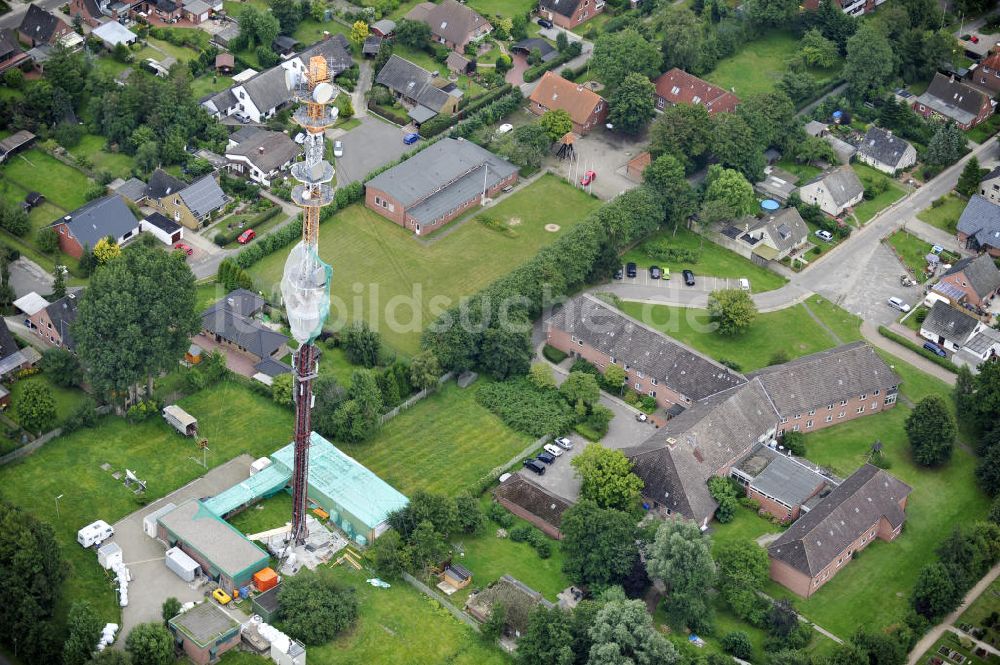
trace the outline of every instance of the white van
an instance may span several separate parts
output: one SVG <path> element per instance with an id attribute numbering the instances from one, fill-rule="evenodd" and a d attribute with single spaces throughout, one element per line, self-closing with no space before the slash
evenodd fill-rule
<path id="1" fill-rule="evenodd" d="M 80 545 L 87 548 L 100 544 L 114 534 L 114 528 L 102 520 L 98 520 L 82 528 L 78 531 L 77 540 Z"/>

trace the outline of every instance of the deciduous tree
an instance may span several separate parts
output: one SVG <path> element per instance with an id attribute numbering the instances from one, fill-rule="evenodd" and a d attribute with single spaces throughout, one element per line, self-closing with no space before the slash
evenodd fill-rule
<path id="1" fill-rule="evenodd" d="M 582 480 L 581 497 L 593 501 L 600 507 L 628 511 L 634 507 L 644 482 L 632 472 L 631 463 L 620 450 L 612 450 L 595 443 L 587 446 L 582 452 L 572 459 L 571 464 Z"/>
<path id="2" fill-rule="evenodd" d="M 828 39 L 815 27 L 805 32 L 800 42 L 800 54 L 807 65 L 827 68 L 833 66 L 839 58 L 840 54 L 836 43 Z"/>
<path id="3" fill-rule="evenodd" d="M 297 0 L 272 0 L 269 2 L 271 14 L 279 23 L 281 34 L 287 35 L 291 35 L 295 32 L 303 17 L 303 8 L 301 3 Z M 271 42 L 267 42 L 268 47 Z"/>
<path id="4" fill-rule="evenodd" d="M 883 33 L 871 23 L 862 23 L 855 34 L 847 42 L 846 48 L 847 52 L 845 69 L 849 96 L 858 101 L 871 101 L 880 97 L 891 82 L 895 74 L 896 62 L 892 47 Z"/>
<path id="5" fill-rule="evenodd" d="M 669 3 L 664 3 L 654 19 L 663 37 L 662 45 L 663 65 L 667 68 L 679 68 L 697 75 L 705 73 L 707 64 L 704 57 L 706 40 L 703 21 L 689 9 Z"/>
<path id="6" fill-rule="evenodd" d="M 926 564 L 920 571 L 911 596 L 911 601 L 914 611 L 933 622 L 946 615 L 958 605 L 960 599 L 961 591 L 957 589 L 945 565 L 939 562 Z"/>
<path id="7" fill-rule="evenodd" d="M 713 164 L 709 169 L 707 180 L 708 184 L 704 197 L 706 202 L 719 202 L 725 205 L 733 218 L 737 218 L 752 214 L 757 210 L 758 206 L 757 198 L 752 186 L 741 173 L 732 169 L 726 169 Z"/>
<path id="8" fill-rule="evenodd" d="M 757 182 L 762 179 L 765 162 L 763 151 L 766 146 L 762 145 L 753 130 L 741 116 L 731 113 L 720 113 L 712 118 L 713 139 L 711 145 L 711 151 L 723 166 L 739 170 L 750 182 Z"/>
<path id="9" fill-rule="evenodd" d="M 64 349 L 58 348 L 51 348 L 43 352 L 41 361 L 39 365 L 44 374 L 56 385 L 62 387 L 72 387 L 80 384 L 81 378 L 81 365 L 76 355 Z"/>
<path id="10" fill-rule="evenodd" d="M 171 596 L 164 601 L 161 607 L 161 616 L 165 625 L 170 619 L 171 619 L 181 613 L 182 606 L 180 602 L 177 598 Z"/>
<path id="11" fill-rule="evenodd" d="M 618 32 L 602 33 L 595 42 L 590 64 L 595 74 L 612 90 L 623 83 L 629 74 L 636 73 L 647 78 L 658 75 L 661 62 L 661 57 L 656 47 L 648 42 L 638 31 L 632 28 L 627 28 Z"/>
<path id="12" fill-rule="evenodd" d="M 909 440 L 914 461 L 925 466 L 936 466 L 946 462 L 950 457 L 958 429 L 942 397 L 938 395 L 929 395 L 919 402 L 907 418 L 905 428 Z"/>
<path id="13" fill-rule="evenodd" d="M 378 362 L 379 353 L 381 348 L 381 339 L 379 333 L 371 329 L 365 321 L 357 321 L 343 331 L 343 346 L 348 359 L 351 363 L 365 367 L 374 367 Z"/>
<path id="14" fill-rule="evenodd" d="M 582 585 L 602 587 L 620 582 L 629 574 L 637 551 L 635 543 L 636 529 L 635 520 L 628 514 L 617 510 L 600 508 L 594 501 L 582 500 L 565 512 L 560 525 L 563 536 L 561 547 L 564 557 L 563 570 L 572 581 Z"/>
<path id="15" fill-rule="evenodd" d="M 539 605 L 529 614 L 527 627 L 524 633 L 518 641 L 516 659 L 517 665 L 573 665 L 575 660 L 572 645 L 572 619 L 570 614 L 558 608 L 549 608 Z"/>
<path id="16" fill-rule="evenodd" d="M 675 227 L 682 223 L 696 211 L 696 193 L 686 178 L 683 164 L 673 154 L 662 154 L 650 163 L 643 173 L 644 182 L 647 187 L 661 197 L 666 207 L 666 222 L 668 226 Z"/>
<path id="17" fill-rule="evenodd" d="M 435 355 L 430 351 L 424 351 L 414 356 L 410 363 L 409 367 L 410 375 L 410 380 L 413 386 L 419 390 L 432 389 L 437 386 L 437 382 L 442 373 L 440 366 Z"/>
<path id="18" fill-rule="evenodd" d="M 395 35 L 395 40 L 401 44 L 417 50 L 423 50 L 430 42 L 431 35 L 429 26 L 425 23 L 402 18 L 397 24 Z"/>
<path id="19" fill-rule="evenodd" d="M 610 96 L 609 103 L 610 107 L 609 120 L 615 128 L 632 135 L 638 134 L 655 115 L 653 96 L 655 92 L 655 87 L 646 76 L 636 73 L 630 73 L 613 90 Z"/>
<path id="20" fill-rule="evenodd" d="M 96 648 L 97 643 L 100 638 L 103 623 L 92 606 L 86 601 L 77 601 L 71 606 L 67 623 L 67 636 L 63 648 L 63 665 L 83 665 L 90 659 Z"/>
<path id="21" fill-rule="evenodd" d="M 735 335 L 746 331 L 756 319 L 757 309 L 749 293 L 741 289 L 726 289 L 714 291 L 709 295 L 708 309 L 713 322 L 718 325 L 718 331 L 724 335 Z"/>
<path id="22" fill-rule="evenodd" d="M 678 158 L 689 172 L 702 160 L 708 151 L 712 138 L 712 120 L 704 106 L 680 104 L 666 108 L 653 124 L 650 133 L 650 150 L 654 156 L 670 154 Z"/>
<path id="23" fill-rule="evenodd" d="M 351 31 L 350 40 L 356 44 L 360 44 L 365 41 L 369 34 L 369 29 L 368 25 L 365 21 L 359 20 L 353 23 Z"/>
<path id="24" fill-rule="evenodd" d="M 157 622 L 137 624 L 126 637 L 125 648 L 130 656 L 133 665 L 172 665 L 174 661 L 174 646 L 172 636 L 162 624 Z"/>
<path id="25" fill-rule="evenodd" d="M 767 611 L 767 602 L 759 596 L 769 578 L 769 561 L 766 551 L 751 541 L 735 541 L 720 547 L 715 559 L 718 570 L 718 589 L 724 600 L 736 616 L 756 626 L 763 625 Z"/>
<path id="26" fill-rule="evenodd" d="M 551 142 L 555 142 L 561 140 L 564 135 L 572 131 L 573 127 L 572 119 L 567 111 L 560 109 L 546 111 L 538 122 L 546 131 Z"/>
<path id="27" fill-rule="evenodd" d="M 596 377 L 588 372 L 576 371 L 572 371 L 559 388 L 560 392 L 570 404 L 575 404 L 582 401 L 584 405 L 589 406 L 597 402 L 600 396 L 600 389 Z"/>
<path id="28" fill-rule="evenodd" d="M 597 613 L 594 623 L 589 632 L 592 643 L 589 653 L 588 665 L 625 665 L 640 664 L 673 665 L 678 659 L 677 651 L 665 637 L 653 627 L 652 619 L 642 600 L 613 600 L 605 604 Z"/>
<path id="29" fill-rule="evenodd" d="M 694 523 L 685 521 L 667 521 L 658 527 L 654 541 L 648 547 L 646 553 L 646 565 L 651 578 L 663 580 L 668 589 L 668 595 L 664 602 L 664 606 L 669 614 L 695 631 L 711 630 L 712 615 L 709 591 L 713 586 L 716 576 L 716 567 L 711 555 L 709 541 Z"/>
<path id="30" fill-rule="evenodd" d="M 50 388 L 41 381 L 25 381 L 20 391 L 16 394 L 13 405 L 17 413 L 17 418 L 22 427 L 29 431 L 37 434 L 47 431 L 55 424 L 56 414 L 56 407 L 54 397 Z"/>
<path id="31" fill-rule="evenodd" d="M 325 644 L 352 625 L 358 616 L 358 606 L 354 588 L 340 586 L 328 576 L 304 570 L 283 581 L 278 594 L 282 610 L 281 627 L 291 636 L 300 640 L 308 646 Z"/>

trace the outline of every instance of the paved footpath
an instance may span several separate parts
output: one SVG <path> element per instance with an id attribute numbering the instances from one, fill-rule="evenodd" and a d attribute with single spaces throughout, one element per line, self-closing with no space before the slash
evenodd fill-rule
<path id="1" fill-rule="evenodd" d="M 873 345 L 888 352 L 952 386 L 956 384 L 956 374 L 936 364 L 919 354 L 881 335 L 876 327 L 866 321 L 861 324 L 861 333 L 866 340 Z"/>

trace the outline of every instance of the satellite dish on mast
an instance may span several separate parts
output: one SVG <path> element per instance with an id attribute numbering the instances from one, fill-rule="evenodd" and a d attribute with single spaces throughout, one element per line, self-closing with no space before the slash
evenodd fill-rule
<path id="1" fill-rule="evenodd" d="M 322 104 L 329 102 L 332 98 L 334 93 L 334 87 L 329 83 L 325 82 L 321 82 L 313 89 L 313 98 L 315 102 Z"/>

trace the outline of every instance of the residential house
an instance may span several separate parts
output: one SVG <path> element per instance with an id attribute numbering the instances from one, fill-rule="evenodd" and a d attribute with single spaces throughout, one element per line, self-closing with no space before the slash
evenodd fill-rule
<path id="1" fill-rule="evenodd" d="M 959 128 L 967 130 L 986 120 L 994 111 L 995 104 L 989 95 L 957 79 L 953 76 L 949 77 L 939 72 L 934 77 L 930 85 L 924 93 L 916 97 L 911 105 L 914 110 L 926 118 L 932 116 L 947 120 L 954 121 Z"/>
<path id="2" fill-rule="evenodd" d="M 139 39 L 137 35 L 116 21 L 109 21 L 99 26 L 92 31 L 93 35 L 101 39 L 106 48 L 111 50 L 120 45 L 129 46 L 135 43 Z"/>
<path id="3" fill-rule="evenodd" d="M 678 68 L 674 68 L 662 74 L 654 81 L 656 109 L 661 111 L 668 105 L 687 104 L 704 106 L 710 115 L 721 112 L 731 112 L 735 111 L 740 101 L 734 94 L 699 78 Z"/>
<path id="4" fill-rule="evenodd" d="M 917 154 L 915 148 L 902 138 L 893 135 L 892 131 L 872 125 L 867 132 L 856 154 L 858 161 L 869 165 L 878 170 L 888 174 L 893 174 L 913 166 L 917 160 Z"/>
<path id="5" fill-rule="evenodd" d="M 191 229 L 197 229 L 208 224 L 211 220 L 214 213 L 222 209 L 230 200 L 218 184 L 213 175 L 208 174 L 192 183 L 172 192 L 156 198 L 155 206 L 161 210 L 165 215 Z"/>
<path id="6" fill-rule="evenodd" d="M 141 225 L 141 231 L 147 231 L 152 235 L 168 246 L 172 246 L 179 242 L 183 239 L 183 235 L 184 227 L 179 223 L 165 216 L 158 212 L 154 212 L 142 220 Z"/>
<path id="7" fill-rule="evenodd" d="M 123 198 L 117 195 L 110 195 L 92 201 L 51 224 L 58 237 L 60 251 L 78 259 L 82 257 L 85 251 L 92 250 L 101 239 L 109 237 L 121 246 L 140 233 L 140 225 Z"/>
<path id="8" fill-rule="evenodd" d="M 301 147 L 297 144 L 285 133 L 254 129 L 246 138 L 239 135 L 249 127 L 244 129 L 231 135 L 225 156 L 228 162 L 230 171 L 246 175 L 250 179 L 266 187 L 270 186 L 272 182 L 282 171 L 286 171 L 301 151 Z"/>
<path id="9" fill-rule="evenodd" d="M 482 203 L 484 198 L 492 198 L 517 181 L 518 167 L 471 142 L 460 139 L 444 138 L 396 166 L 376 176 L 365 183 L 365 199 L 367 207 L 417 235 L 429 233 Z"/>
<path id="10" fill-rule="evenodd" d="M 181 6 L 182 17 L 191 23 L 197 25 L 207 21 L 213 11 L 211 5 L 203 0 L 188 0 Z"/>
<path id="11" fill-rule="evenodd" d="M 141 205 L 146 200 L 148 187 L 146 183 L 136 177 L 132 177 L 127 180 L 118 182 L 118 184 L 112 183 L 109 188 L 116 194 L 137 205 Z"/>
<path id="12" fill-rule="evenodd" d="M 530 614 L 539 605 L 551 610 L 555 606 L 539 593 L 508 574 L 504 574 L 501 578 L 486 588 L 469 596 L 465 606 L 466 611 L 479 621 L 485 623 L 489 618 L 493 609 L 499 602 L 505 609 L 504 634 L 516 639 L 526 632 Z"/>
<path id="13" fill-rule="evenodd" d="M 462 97 L 462 93 L 455 84 L 422 68 L 415 64 L 396 55 L 392 55 L 376 76 L 375 83 L 386 87 L 398 99 L 410 107 L 408 114 L 418 126 L 439 114 L 454 114 Z"/>
<path id="14" fill-rule="evenodd" d="M 285 68 L 279 65 L 265 71 L 242 83 L 233 86 L 230 91 L 236 101 L 236 107 L 243 116 L 248 118 L 255 123 L 259 123 L 270 118 L 279 110 L 292 100 L 293 94 L 288 85 Z M 223 108 L 218 108 L 220 114 Z M 215 97 L 220 97 L 221 93 Z"/>
<path id="15" fill-rule="evenodd" d="M 18 66 L 27 62 L 29 56 L 21 49 L 16 36 L 13 30 L 8 30 L 0 29 L 0 72 Z"/>
<path id="16" fill-rule="evenodd" d="M 562 515 L 573 504 L 552 493 L 521 474 L 511 474 L 494 489 L 493 496 L 498 503 L 515 515 L 531 523 L 554 539 L 561 539 L 560 527 Z"/>
<path id="17" fill-rule="evenodd" d="M 63 36 L 72 32 L 72 28 L 54 14 L 34 4 L 30 4 L 18 28 L 18 38 L 30 47 L 34 47 L 44 44 L 53 44 Z"/>
<path id="18" fill-rule="evenodd" d="M 1000 93 L 1000 46 L 994 46 L 988 55 L 977 65 L 973 65 L 970 69 L 967 80 L 976 87 L 984 89 L 988 91 L 990 96 L 995 97 Z"/>
<path id="19" fill-rule="evenodd" d="M 76 344 L 71 331 L 71 325 L 76 320 L 79 302 L 84 290 L 80 289 L 69 293 L 52 303 L 50 303 L 33 291 L 14 302 L 15 307 L 26 316 L 25 324 L 39 336 L 55 346 L 75 352 Z"/>
<path id="20" fill-rule="evenodd" d="M 863 198 L 864 188 L 856 173 L 848 166 L 841 166 L 818 176 L 799 187 L 799 194 L 803 202 L 817 205 L 826 213 L 832 216 L 839 216 L 849 208 L 861 202 Z"/>
<path id="21" fill-rule="evenodd" d="M 992 203 L 985 196 L 996 196 L 1000 195 L 993 187 L 993 183 L 990 177 L 992 172 L 984 183 L 989 182 L 988 188 L 981 186 L 981 192 L 986 191 L 983 195 L 974 194 L 963 211 L 957 223 L 957 236 L 959 241 L 965 248 L 978 252 L 984 252 L 995 258 L 1000 258 L 1000 205 Z"/>
<path id="22" fill-rule="evenodd" d="M 405 15 L 406 19 L 429 25 L 433 41 L 440 43 L 453 50 L 461 52 L 465 50 L 467 44 L 477 42 L 492 31 L 492 25 L 476 11 L 456 0 L 442 0 L 439 5 L 432 2 L 422 2 L 418 4 Z"/>
<path id="23" fill-rule="evenodd" d="M 825 584 L 850 561 L 855 553 L 864 549 L 876 538 L 891 542 L 900 534 L 905 517 L 905 507 L 911 488 L 885 471 L 867 463 L 837 486 L 814 508 L 803 515 L 787 530 L 768 546 L 771 578 L 800 596 L 809 597 Z"/>
<path id="24" fill-rule="evenodd" d="M 280 360 L 289 353 L 288 340 L 286 336 L 263 325 L 256 317 L 262 310 L 265 303 L 262 297 L 244 289 L 237 289 L 207 309 L 202 314 L 202 331 L 200 337 L 207 338 L 209 349 L 212 342 L 245 357 L 254 372 L 273 378 L 278 375 L 290 372 L 291 368 Z M 196 336 L 196 343 L 205 348 L 201 343 Z"/>
<path id="25" fill-rule="evenodd" d="M 18 345 L 5 320 L 0 317 L 0 378 L 4 378 L 17 371 L 30 368 L 41 357 L 36 350 L 29 346 L 22 350 Z M 36 298 L 41 299 L 37 294 L 32 293 Z M 1 398 L 0 405 L 5 406 Z"/>
<path id="26" fill-rule="evenodd" d="M 827 475 L 804 460 L 799 460 L 768 445 L 758 445 L 740 461 L 731 467 L 730 476 L 745 488 L 747 497 L 759 503 L 760 508 L 783 522 L 795 521 L 803 512 L 807 512 L 838 482 L 831 476 Z"/>
<path id="27" fill-rule="evenodd" d="M 966 341 L 970 339 L 986 326 L 977 318 L 965 311 L 939 300 L 933 305 L 920 325 L 919 335 L 949 351 L 956 352 L 964 346 Z"/>
<path id="28" fill-rule="evenodd" d="M 571 30 L 586 21 L 602 13 L 605 6 L 605 0 L 540 0 L 538 14 L 551 21 L 556 25 L 567 30 Z"/>
<path id="29" fill-rule="evenodd" d="M 970 337 L 964 344 L 952 357 L 952 361 L 957 365 L 967 365 L 973 373 L 978 373 L 978 367 L 984 362 L 1000 357 L 1000 330 L 989 327 L 981 327 L 979 331 Z"/>
<path id="30" fill-rule="evenodd" d="M 977 308 L 988 309 L 1000 288 L 1000 271 L 991 257 L 986 254 L 981 254 L 974 257 L 963 258 L 955 263 L 940 278 L 939 283 L 948 284 L 962 291 L 965 295 L 959 301 Z"/>
<path id="31" fill-rule="evenodd" d="M 685 407 L 699 400 L 746 383 L 746 378 L 698 352 L 628 316 L 597 298 L 586 293 L 568 301 L 544 323 L 547 343 L 573 356 L 585 359 L 603 371 L 611 364 L 620 365 L 626 372 L 628 386 L 641 394 L 654 397 L 658 405 L 665 408 L 677 405 Z"/>
<path id="32" fill-rule="evenodd" d="M 108 8 L 110 2 L 101 2 L 98 0 L 70 0 L 70 16 L 74 18 L 78 17 L 85 23 L 93 28 L 98 26 L 106 20 L 104 10 Z"/>
<path id="33" fill-rule="evenodd" d="M 707 481 L 714 476 L 728 476 L 733 466 L 755 447 L 772 443 L 776 434 L 777 414 L 758 378 L 747 382 L 743 383 L 698 401 L 655 431 L 640 446 L 622 450 L 632 464 L 632 470 L 643 482 L 642 497 L 654 508 L 692 520 L 702 528 L 706 528 L 718 505 L 709 491 Z"/>
<path id="34" fill-rule="evenodd" d="M 549 70 L 541 78 L 529 97 L 529 109 L 538 116 L 550 110 L 565 110 L 570 116 L 573 123 L 573 132 L 582 135 L 605 123 L 608 113 L 608 105 L 600 95 L 586 87 L 569 81 Z"/>
<path id="35" fill-rule="evenodd" d="M 891 408 L 896 402 L 901 379 L 883 359 L 867 344 L 860 341 L 801 357 L 782 364 L 769 366 L 747 376 L 761 381 L 779 416 L 779 434 L 789 431 L 809 432 Z"/>
<path id="36" fill-rule="evenodd" d="M 156 201 L 169 195 L 175 194 L 187 186 L 187 183 L 171 175 L 164 170 L 157 168 L 151 175 L 146 190 L 146 198 L 155 205 Z"/>
<path id="37" fill-rule="evenodd" d="M 789 207 L 761 217 L 750 216 L 730 224 L 725 224 L 715 238 L 719 244 L 740 254 L 760 265 L 765 265 L 770 261 L 780 261 L 797 249 L 806 244 L 809 236 L 809 229 L 795 207 Z"/>
<path id="38" fill-rule="evenodd" d="M 804 129 L 807 135 L 814 137 L 821 138 L 829 144 L 833 149 L 840 164 L 848 164 L 857 151 L 855 146 L 839 138 L 829 130 L 829 125 L 815 120 L 811 120 L 804 125 Z"/>
<path id="39" fill-rule="evenodd" d="M 985 175 L 981 181 L 979 195 L 996 205 L 1000 205 L 1000 167 L 996 167 Z"/>

